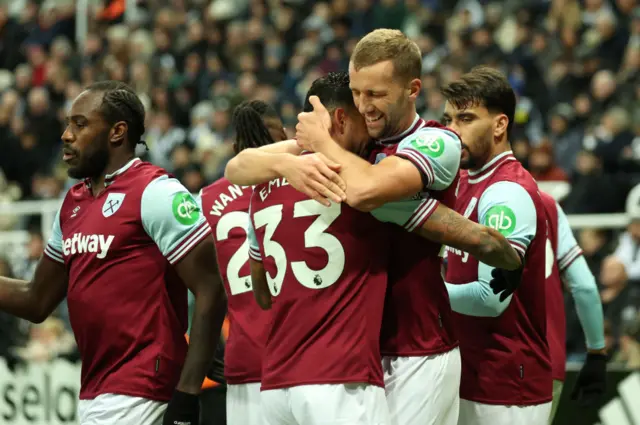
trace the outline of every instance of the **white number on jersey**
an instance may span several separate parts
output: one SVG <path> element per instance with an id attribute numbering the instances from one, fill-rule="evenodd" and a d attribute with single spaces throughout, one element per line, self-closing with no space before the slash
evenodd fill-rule
<path id="1" fill-rule="evenodd" d="M 249 259 L 248 253 L 249 243 L 245 237 L 245 240 L 238 250 L 232 256 L 227 266 L 226 274 L 230 289 L 230 294 L 235 295 L 251 291 L 252 290 L 251 279 L 250 275 L 240 276 L 240 271 L 243 265 L 247 263 Z M 219 221 L 216 228 L 216 240 L 221 241 L 228 239 L 231 230 L 235 228 L 240 228 L 247 232 L 247 225 L 249 218 L 248 212 L 234 211 L 223 215 Z"/>
<path id="2" fill-rule="evenodd" d="M 552 244 L 551 242 L 547 237 L 546 241 L 545 264 L 545 279 L 548 279 L 551 274 L 552 274 L 554 262 L 555 260 L 555 255 L 552 248 Z"/>
<path id="3" fill-rule="evenodd" d="M 276 266 L 276 277 L 272 276 L 268 271 L 266 275 L 271 293 L 275 296 L 279 294 L 286 270 L 286 255 L 281 245 L 272 240 L 273 235 L 282 218 L 283 204 L 270 206 L 254 214 L 254 222 L 256 230 L 266 225 L 264 240 L 264 252 L 265 256 L 270 256 L 274 258 Z"/>
<path id="4" fill-rule="evenodd" d="M 339 217 L 341 210 L 340 204 L 332 203 L 331 207 L 326 207 L 313 200 L 305 200 L 294 204 L 294 218 L 313 216 L 318 216 L 305 232 L 304 237 L 305 248 L 320 248 L 326 252 L 328 258 L 327 265 L 321 270 L 311 270 L 304 261 L 291 262 L 291 267 L 296 280 L 305 287 L 312 289 L 322 289 L 335 284 L 343 272 L 345 263 L 345 254 L 343 246 L 336 237 L 325 232 L 330 225 Z M 280 244 L 272 239 L 274 233 L 282 219 L 282 205 L 275 205 L 254 213 L 254 221 L 256 229 L 266 226 L 264 240 L 264 255 L 274 257 L 276 265 L 276 275 L 274 278 L 267 272 L 267 279 L 272 296 L 276 296 L 280 293 L 287 265 L 286 253 Z"/>

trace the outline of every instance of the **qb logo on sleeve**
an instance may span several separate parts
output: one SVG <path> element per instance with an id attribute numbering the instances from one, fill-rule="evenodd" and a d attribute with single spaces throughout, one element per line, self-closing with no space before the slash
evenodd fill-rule
<path id="1" fill-rule="evenodd" d="M 414 148 L 420 152 L 434 158 L 441 156 L 444 151 L 444 140 L 439 136 L 431 136 L 425 137 L 421 135 L 417 135 L 411 142 Z"/>
<path id="2" fill-rule="evenodd" d="M 516 224 L 516 218 L 514 212 L 509 207 L 501 205 L 497 205 L 490 208 L 485 216 L 485 221 L 483 224 L 500 232 L 503 236 L 507 237 L 515 230 Z"/>
<path id="3" fill-rule="evenodd" d="M 173 197 L 172 207 L 173 215 L 180 224 L 187 226 L 195 224 L 200 219 L 200 209 L 197 203 L 191 194 L 182 192 L 184 193 L 178 193 Z"/>

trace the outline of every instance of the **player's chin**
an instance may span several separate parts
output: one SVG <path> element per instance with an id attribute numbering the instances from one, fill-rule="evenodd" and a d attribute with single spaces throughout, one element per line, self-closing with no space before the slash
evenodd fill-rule
<path id="1" fill-rule="evenodd" d="M 373 139 L 378 139 L 382 138 L 384 131 L 384 125 L 380 125 L 376 123 L 370 123 L 372 124 L 367 123 L 367 132 L 369 136 Z"/>
<path id="2" fill-rule="evenodd" d="M 83 169 L 80 164 L 73 164 L 69 163 L 72 161 L 66 161 L 69 166 L 68 170 L 67 171 L 68 176 L 74 179 L 81 179 L 85 178 L 87 174 Z"/>
<path id="3" fill-rule="evenodd" d="M 473 164 L 473 162 L 471 158 L 467 155 L 466 159 L 464 156 L 463 156 L 460 161 L 460 169 L 468 169 L 472 168 Z"/>

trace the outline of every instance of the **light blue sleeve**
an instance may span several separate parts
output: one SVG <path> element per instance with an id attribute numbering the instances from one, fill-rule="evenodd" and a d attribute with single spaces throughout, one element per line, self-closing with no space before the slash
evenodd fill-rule
<path id="1" fill-rule="evenodd" d="M 432 127 L 424 127 L 418 131 L 403 139 L 398 146 L 396 155 L 412 162 L 422 174 L 426 189 L 443 190 L 447 188 L 452 184 L 459 172 L 461 149 L 461 142 L 458 136 L 453 132 L 443 129 Z"/>
<path id="2" fill-rule="evenodd" d="M 479 262 L 478 275 L 478 281 L 464 284 L 455 284 L 445 283 L 449 296 L 452 309 L 458 313 L 472 316 L 487 317 L 497 317 L 502 314 L 509 304 L 512 296 L 507 297 L 503 302 L 499 301 L 500 293 L 494 294 L 490 286 L 492 267 Z"/>
<path id="3" fill-rule="evenodd" d="M 506 238 L 518 253 L 524 257 L 527 249 L 536 234 L 537 218 L 535 206 L 528 192 L 521 186 L 513 182 L 502 181 L 493 184 L 486 189 L 481 196 L 478 203 L 478 221 L 486 226 L 496 229 Z M 512 295 L 500 303 L 499 294 L 494 294 L 490 286 L 492 267 L 479 262 L 478 271 L 478 281 L 456 285 L 447 283 L 446 286 L 449 293 L 452 309 L 458 313 L 475 316 L 497 317 L 509 306 Z"/>
<path id="4" fill-rule="evenodd" d="M 560 274 L 575 261 L 579 257 L 582 255 L 582 251 L 578 244 L 570 227 L 567 217 L 561 207 L 556 203 L 558 226 L 558 236 L 556 258 Z"/>
<path id="5" fill-rule="evenodd" d="M 251 217 L 252 217 L 251 210 L 251 206 L 250 204 L 249 213 L 249 218 L 247 228 L 247 237 L 249 244 L 249 257 L 255 261 L 262 262 L 262 259 L 260 249 L 255 230 Z"/>
<path id="6" fill-rule="evenodd" d="M 165 175 L 158 178 L 150 183 L 144 190 L 141 201 L 141 217 L 143 226 L 148 235 L 152 238 L 162 253 L 166 257 L 170 264 L 175 264 L 183 258 L 196 246 L 203 240 L 211 235 L 211 230 L 201 210 L 199 203 L 178 180 Z"/>
<path id="7" fill-rule="evenodd" d="M 489 186 L 480 197 L 478 204 L 478 219 L 479 223 L 499 231 L 510 243 L 515 250 L 523 257 L 536 234 L 537 228 L 537 215 L 535 206 L 529 194 L 523 187 L 516 183 L 507 181 L 500 181 Z"/>
<path id="8" fill-rule="evenodd" d="M 413 199 L 388 203 L 370 212 L 378 221 L 393 223 L 403 227 L 410 232 L 423 225 L 435 210 L 439 203 L 437 200 L 429 198 L 424 199 Z"/>
<path id="9" fill-rule="evenodd" d="M 583 256 L 579 255 L 565 270 L 562 274 L 563 279 L 568 285 L 575 302 L 576 309 L 586 340 L 588 349 L 602 349 L 605 345 L 604 335 L 603 312 L 600 298 L 595 279 L 588 266 Z"/>
<path id="10" fill-rule="evenodd" d="M 54 261 L 64 264 L 63 251 L 63 241 L 61 228 L 60 221 L 60 210 L 58 210 L 54 220 L 51 233 L 44 250 L 44 254 L 49 258 Z"/>

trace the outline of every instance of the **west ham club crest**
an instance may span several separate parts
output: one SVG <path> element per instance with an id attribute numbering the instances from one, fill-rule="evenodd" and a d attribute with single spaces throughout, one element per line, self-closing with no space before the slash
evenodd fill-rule
<path id="1" fill-rule="evenodd" d="M 126 194 L 120 193 L 109 193 L 105 202 L 102 208 L 103 217 L 107 218 L 111 216 L 116 213 L 121 206 L 124 200 Z"/>

